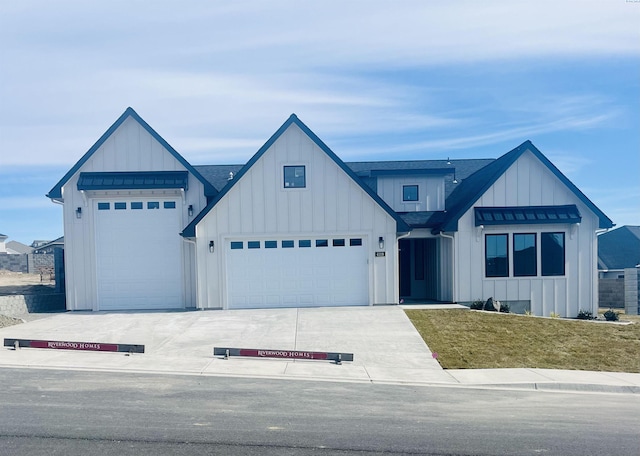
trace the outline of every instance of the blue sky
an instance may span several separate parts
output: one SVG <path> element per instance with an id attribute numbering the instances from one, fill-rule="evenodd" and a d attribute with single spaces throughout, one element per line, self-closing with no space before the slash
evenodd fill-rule
<path id="1" fill-rule="evenodd" d="M 0 233 L 27 244 L 36 239 L 53 239 L 63 234 L 62 209 L 44 196 L 129 105 L 192 164 L 245 163 L 293 111 L 344 161 L 461 158 L 496 158 L 529 139 L 617 225 L 640 223 L 640 2 L 626 0 L 506 2 L 352 1 L 245 1 L 239 2 L 179 1 L 106 1 L 0 1 Z"/>

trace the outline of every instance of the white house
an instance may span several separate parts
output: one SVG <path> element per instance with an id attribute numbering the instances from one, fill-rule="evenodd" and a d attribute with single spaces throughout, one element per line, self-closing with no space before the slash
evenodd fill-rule
<path id="1" fill-rule="evenodd" d="M 410 302 L 440 301 L 465 303 L 491 297 L 543 316 L 552 311 L 574 317 L 580 309 L 597 310 L 597 231 L 614 226 L 610 220 L 528 141 L 496 160 L 434 160 L 344 163 L 303 123 L 293 114 L 245 165 L 192 166 L 133 111 L 130 107 L 46 196 L 63 204 L 67 306 L 68 310 L 102 310 L 187 308 L 214 309 L 397 304 L 401 299 Z"/>

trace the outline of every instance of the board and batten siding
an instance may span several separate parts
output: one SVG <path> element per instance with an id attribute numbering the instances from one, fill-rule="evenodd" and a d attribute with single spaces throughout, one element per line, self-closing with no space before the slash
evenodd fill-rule
<path id="1" fill-rule="evenodd" d="M 76 189 L 80 172 L 131 171 L 186 171 L 185 167 L 135 120 L 129 116 L 65 184 L 62 188 L 65 243 L 66 299 L 68 310 L 94 310 L 98 309 L 94 211 L 93 197 L 147 197 L 154 196 L 160 198 L 164 195 L 176 196 L 176 190 L 115 191 L 93 192 L 84 196 Z M 184 307 L 195 307 L 195 247 L 182 241 L 182 261 L 181 270 L 184 276 Z M 184 201 L 180 209 L 182 213 L 182 226 L 186 226 L 190 221 L 187 212 L 188 205 L 193 205 L 195 215 L 206 206 L 203 184 L 189 173 L 189 189 L 185 192 Z M 82 217 L 77 219 L 75 213 L 77 207 L 82 207 Z M 181 237 L 176 231 L 176 238 Z"/>
<path id="2" fill-rule="evenodd" d="M 296 125 L 292 123 L 196 226 L 198 286 L 198 308 L 228 308 L 225 248 L 229 238 L 250 237 L 254 240 L 281 239 L 286 236 L 307 238 L 364 237 L 369 250 L 369 304 L 398 303 L 396 221 L 383 209 Z M 306 188 L 285 189 L 283 171 L 284 165 L 304 165 L 306 172 Z M 385 239 L 385 257 L 375 257 L 380 235 Z M 209 241 L 215 241 L 215 253 L 209 252 Z"/>
<path id="3" fill-rule="evenodd" d="M 596 231 L 598 227 L 598 217 L 543 164 L 531 152 L 525 152 L 479 199 L 458 221 L 458 231 L 455 235 L 455 281 L 457 290 L 454 299 L 458 302 L 471 302 L 477 299 L 485 300 L 492 297 L 501 301 L 530 301 L 531 312 L 536 315 L 549 316 L 552 311 L 564 317 L 575 317 L 581 309 L 597 312 L 597 252 Z M 475 226 L 473 207 L 531 206 L 546 205 L 562 205 L 576 204 L 582 216 L 581 224 L 553 224 L 485 226 L 482 230 Z M 541 232 L 565 232 L 565 276 L 541 276 L 540 261 L 540 236 Z M 513 277 L 513 233 L 536 233 L 537 253 L 537 277 Z M 485 234 L 508 234 L 509 258 L 509 278 L 485 278 Z"/>
<path id="4" fill-rule="evenodd" d="M 440 176 L 413 175 L 411 176 L 389 176 L 391 177 L 379 176 L 377 179 L 377 193 L 395 212 L 434 211 L 441 211 L 445 209 L 445 200 L 444 193 L 445 191 L 444 178 Z M 418 201 L 403 201 L 403 185 L 418 185 L 419 192 L 418 197 Z"/>

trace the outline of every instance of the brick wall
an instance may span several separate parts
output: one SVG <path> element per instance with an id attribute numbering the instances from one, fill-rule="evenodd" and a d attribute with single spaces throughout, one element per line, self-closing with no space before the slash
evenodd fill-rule
<path id="1" fill-rule="evenodd" d="M 40 268 L 55 268 L 55 263 L 54 254 L 14 254 L 0 253 L 0 269 L 24 273 L 39 273 Z"/>
<path id="2" fill-rule="evenodd" d="M 16 316 L 28 313 L 43 312 L 61 310 L 65 310 L 65 295 L 60 293 L 53 294 L 16 295 L 0 296 L 0 314 L 11 316 Z"/>
<path id="3" fill-rule="evenodd" d="M 599 307 L 606 308 L 625 308 L 625 280 L 621 278 L 599 278 Z"/>
<path id="4" fill-rule="evenodd" d="M 0 269 L 5 270 L 16 272 L 27 273 L 28 271 L 28 262 L 27 255 L 23 254 L 16 255 L 14 254 L 0 253 Z"/>
<path id="5" fill-rule="evenodd" d="M 631 315 L 640 315 L 640 280 L 638 268 L 628 268 L 624 270 L 624 277 L 625 309 L 625 313 Z"/>

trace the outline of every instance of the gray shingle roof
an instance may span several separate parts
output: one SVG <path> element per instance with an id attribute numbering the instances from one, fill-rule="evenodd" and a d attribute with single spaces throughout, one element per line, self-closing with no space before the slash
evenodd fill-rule
<path id="1" fill-rule="evenodd" d="M 617 270 L 627 268 L 633 268 L 640 263 L 640 226 L 632 226 L 626 225 L 598 236 L 598 257 L 599 269 L 606 270 Z"/>

